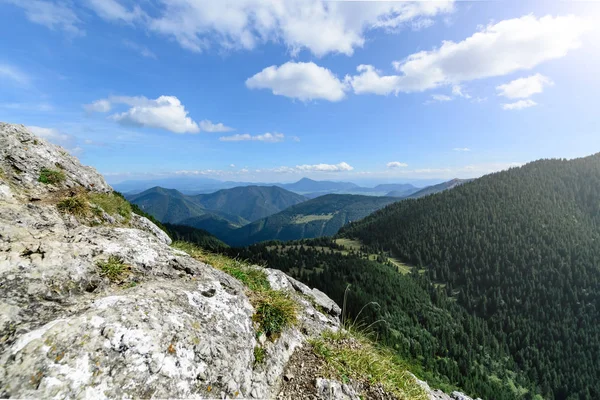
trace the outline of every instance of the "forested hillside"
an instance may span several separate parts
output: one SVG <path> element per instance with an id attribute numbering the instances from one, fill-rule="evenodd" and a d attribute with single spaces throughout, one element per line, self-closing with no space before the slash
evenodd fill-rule
<path id="1" fill-rule="evenodd" d="M 343 226 L 349 222 L 358 220 L 391 203 L 398 200 L 394 198 L 369 196 L 329 194 L 307 201 L 288 208 L 278 213 L 244 226 L 233 231 L 221 238 L 231 245 L 241 246 L 269 240 L 295 240 L 305 238 L 311 238 L 334 235 Z"/>
<path id="2" fill-rule="evenodd" d="M 356 250 L 347 250 L 328 237 L 287 243 L 275 242 L 263 243 L 244 248 L 233 248 L 226 250 L 230 256 L 249 260 L 279 269 L 310 285 L 321 289 L 339 304 L 346 304 L 347 314 L 364 327 L 373 323 L 369 329 L 379 341 L 395 350 L 402 359 L 410 360 L 410 370 L 433 385 L 451 392 L 458 387 L 477 398 L 498 400 L 529 399 L 536 398 L 534 385 L 518 371 L 505 343 L 499 341 L 483 319 L 472 315 L 447 295 L 447 288 L 430 283 L 427 275 L 419 274 L 415 268 L 409 275 L 400 273 L 395 265 L 386 261 L 383 255 L 376 256 L 379 262 L 368 260 L 375 258 Z M 348 284 L 351 285 L 345 302 L 344 295 Z"/>
<path id="3" fill-rule="evenodd" d="M 373 251 L 390 251 L 398 258 L 424 269 L 432 281 L 446 285 L 447 289 L 469 313 L 484 319 L 501 347 L 507 349 L 519 366 L 533 382 L 537 382 L 544 397 L 558 399 L 600 399 L 600 262 L 600 153 L 589 157 L 572 160 L 540 160 L 515 169 L 489 175 L 445 192 L 415 200 L 398 202 L 342 229 L 341 235 L 360 240 Z"/>
<path id="4" fill-rule="evenodd" d="M 155 218 L 164 223 L 177 223 L 188 218 L 206 214 L 206 210 L 200 205 L 192 201 L 186 196 L 178 191 L 173 189 L 167 189 L 156 187 L 135 195 L 126 195 L 127 200 L 136 205 Z"/>

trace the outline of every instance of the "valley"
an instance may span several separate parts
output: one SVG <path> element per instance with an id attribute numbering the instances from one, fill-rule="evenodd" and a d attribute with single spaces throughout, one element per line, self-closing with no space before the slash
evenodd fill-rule
<path id="1" fill-rule="evenodd" d="M 365 217 L 375 211 L 404 198 L 413 198 L 435 193 L 454 187 L 463 182 L 457 180 L 421 189 L 409 184 L 383 184 L 370 188 L 363 188 L 351 183 L 323 181 L 315 181 L 305 178 L 295 183 L 276 186 L 241 186 L 205 194 L 187 195 L 175 189 L 156 187 L 134 194 L 125 194 L 127 199 L 161 222 L 192 227 L 207 231 L 230 245 L 239 246 L 272 240 L 294 240 L 334 235 L 342 226 Z M 365 193 L 370 194 L 351 194 L 346 192 Z M 387 194 L 379 197 L 375 194 Z"/>

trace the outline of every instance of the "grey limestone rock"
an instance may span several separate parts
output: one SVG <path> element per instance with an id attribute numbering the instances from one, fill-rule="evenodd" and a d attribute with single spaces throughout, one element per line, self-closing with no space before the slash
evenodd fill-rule
<path id="1" fill-rule="evenodd" d="M 295 349 L 325 330 L 339 328 L 339 319 L 314 307 L 317 303 L 333 309 L 331 300 L 313 294 L 310 289 L 301 289 L 279 270 L 266 270 L 273 288 L 286 291 L 301 305 L 297 324 L 285 330 L 278 339 L 258 342 L 252 317 L 254 312 L 245 287 L 236 279 L 169 246 L 171 240 L 147 219 L 133 215 L 129 225 L 105 218 L 102 224 L 90 226 L 80 222 L 76 217 L 59 212 L 51 197 L 62 190 L 82 190 L 110 193 L 111 189 L 95 170 L 83 166 L 60 148 L 34 136 L 22 126 L 0 124 L 0 344 L 0 398 L 272 398 L 278 393 L 285 366 Z M 112 282 L 98 269 L 98 262 L 106 260 L 111 256 L 117 256 L 127 268 L 119 282 Z M 61 169 L 67 178 L 59 185 L 47 185 L 36 181 L 43 167 Z M 260 344 L 267 354 L 263 363 L 254 365 L 254 347 Z"/>

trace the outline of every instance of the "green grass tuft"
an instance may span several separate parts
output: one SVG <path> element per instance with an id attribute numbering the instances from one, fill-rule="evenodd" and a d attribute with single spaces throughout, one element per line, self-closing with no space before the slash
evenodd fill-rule
<path id="1" fill-rule="evenodd" d="M 342 331 L 336 332 L 326 331 L 322 337 L 311 341 L 314 352 L 325 360 L 328 365 L 335 371 L 336 378 L 341 379 L 345 377 L 360 381 L 365 381 L 371 384 L 381 384 L 385 390 L 396 395 L 399 399 L 422 400 L 427 400 L 427 395 L 407 370 L 407 365 L 390 350 L 373 344 L 371 340 L 357 332 Z"/>
<path id="2" fill-rule="evenodd" d="M 223 271 L 239 280 L 252 291 L 269 290 L 270 286 L 266 273 L 258 268 L 248 266 L 240 261 L 221 255 L 211 253 L 193 244 L 186 242 L 179 241 L 173 243 L 173 247 L 183 251 L 198 260 Z"/>
<path id="3" fill-rule="evenodd" d="M 45 184 L 57 184 L 63 182 L 65 179 L 65 175 L 63 171 L 58 170 L 54 170 L 46 168 L 42 168 L 39 176 L 38 181 Z"/>
<path id="4" fill-rule="evenodd" d="M 264 362 L 265 356 L 265 349 L 259 346 L 255 346 L 254 349 L 254 365 L 262 364 Z"/>
<path id="5" fill-rule="evenodd" d="M 271 290 L 263 290 L 251 294 L 250 299 L 256 311 L 252 319 L 258 324 L 259 331 L 264 333 L 270 339 L 276 339 L 281 332 L 287 327 L 294 325 L 297 321 L 298 305 L 288 294 L 281 291 Z"/>
<path id="6" fill-rule="evenodd" d="M 117 195 L 113 193 L 90 193 L 89 196 L 90 202 L 104 210 L 107 214 L 114 216 L 118 215 L 122 217 L 128 222 L 131 217 L 131 211 L 132 211 L 130 203 L 122 197 Z"/>
<path id="7" fill-rule="evenodd" d="M 124 261 L 120 257 L 116 256 L 111 256 L 105 261 L 98 261 L 97 265 L 100 270 L 100 274 L 108 278 L 111 282 L 119 281 L 126 277 L 129 273 L 130 267 L 122 262 Z"/>
<path id="8" fill-rule="evenodd" d="M 296 323 L 298 311 L 298 305 L 289 295 L 281 291 L 271 290 L 270 285 L 265 272 L 259 268 L 250 266 L 240 261 L 221 255 L 210 253 L 191 243 L 178 241 L 173 243 L 173 247 L 183 251 L 198 260 L 223 271 L 239 280 L 250 290 L 249 297 L 251 302 L 255 309 L 253 320 L 258 326 L 258 333 L 264 333 L 269 339 L 274 340 L 287 327 Z"/>
<path id="9" fill-rule="evenodd" d="M 88 213 L 89 209 L 89 204 L 87 198 L 83 195 L 80 194 L 75 196 L 65 198 L 57 203 L 57 207 L 59 211 L 72 214 L 78 216 L 84 216 Z"/>

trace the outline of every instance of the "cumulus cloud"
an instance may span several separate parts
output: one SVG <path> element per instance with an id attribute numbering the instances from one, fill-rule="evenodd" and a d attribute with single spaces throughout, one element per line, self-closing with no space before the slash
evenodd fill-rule
<path id="1" fill-rule="evenodd" d="M 188 112 L 176 96 L 161 96 L 156 99 L 152 100 L 145 98 L 121 98 L 123 103 L 133 106 L 125 112 L 113 114 L 110 118 L 124 125 L 129 125 L 162 129 L 168 130 L 175 133 L 196 133 L 200 132 L 199 125 L 188 116 Z M 114 102 L 118 98 L 112 98 Z"/>
<path id="2" fill-rule="evenodd" d="M 549 78 L 539 73 L 528 77 L 516 79 L 510 82 L 496 87 L 499 96 L 501 96 L 513 99 L 518 98 L 527 98 L 535 94 L 543 92 L 545 86 L 551 86 L 555 83 Z"/>
<path id="3" fill-rule="evenodd" d="M 143 96 L 112 96 L 106 99 L 101 99 L 89 104 L 83 106 L 86 111 L 90 113 L 95 112 L 105 113 L 111 111 L 116 105 L 125 105 L 130 107 L 127 111 L 113 114 L 109 118 L 124 125 L 129 125 L 154 128 L 163 129 L 176 133 L 197 133 L 202 130 L 208 132 L 226 132 L 234 129 L 219 123 L 214 123 L 208 120 L 203 120 L 198 123 L 194 121 L 188 116 L 188 112 L 184 106 L 178 98 L 174 96 L 161 96 L 156 99 L 149 99 Z"/>
<path id="4" fill-rule="evenodd" d="M 329 70 L 319 66 L 312 62 L 288 62 L 278 67 L 275 65 L 268 67 L 246 80 L 246 86 L 251 89 L 267 89 L 271 90 L 273 94 L 306 101 L 320 99 L 326 100 L 334 102 L 341 100 L 345 97 L 344 84 Z"/>
<path id="5" fill-rule="evenodd" d="M 219 140 L 226 142 L 249 141 L 257 141 L 261 142 L 274 143 L 281 142 L 285 140 L 285 135 L 280 133 L 265 133 L 265 134 L 253 136 L 249 134 L 239 134 L 228 136 L 220 137 Z"/>
<path id="6" fill-rule="evenodd" d="M 34 23 L 42 25 L 53 30 L 62 30 L 72 35 L 83 35 L 84 31 L 78 26 L 82 23 L 75 13 L 65 2 L 59 2 L 36 0 L 4 0 L 7 2 L 23 9 L 28 20 Z"/>
<path id="7" fill-rule="evenodd" d="M 396 161 L 392 161 L 394 162 L 388 162 L 386 165 L 387 168 L 391 168 L 392 169 L 406 167 L 408 166 L 408 164 Z"/>
<path id="8" fill-rule="evenodd" d="M 537 105 L 538 104 L 534 101 L 530 99 L 525 99 L 527 100 L 520 100 L 516 102 L 504 104 L 503 103 L 502 108 L 505 110 L 521 110 L 523 109 L 532 107 Z"/>
<path id="9" fill-rule="evenodd" d="M 230 127 L 226 126 L 222 123 L 214 123 L 209 120 L 203 120 L 199 122 L 199 126 L 202 131 L 213 133 L 214 132 L 227 132 L 232 131 L 235 129 Z"/>
<path id="10" fill-rule="evenodd" d="M 462 152 L 467 152 L 471 151 L 471 149 L 466 147 L 461 148 L 459 147 L 455 148 L 453 148 L 453 151 Z"/>
<path id="11" fill-rule="evenodd" d="M 282 1 L 238 0 L 201 1 L 193 0 L 164 1 L 158 2 L 163 5 L 155 18 L 143 18 L 150 30 L 174 38 L 182 47 L 197 53 L 215 45 L 227 49 L 252 49 L 262 43 L 269 42 L 284 43 L 294 55 L 304 48 L 318 56 L 333 53 L 353 54 L 355 48 L 364 46 L 366 31 L 380 29 L 393 32 L 407 25 L 417 28 L 423 28 L 432 24 L 436 15 L 453 11 L 453 0 L 410 2 L 399 1 L 383 2 L 332 2 L 321 0 L 288 0 Z"/>
<path id="12" fill-rule="evenodd" d="M 398 88 L 401 81 L 401 77 L 396 75 L 386 76 L 381 75 L 381 72 L 370 65 L 359 65 L 357 68 L 358 75 L 352 76 L 346 76 L 345 81 L 347 84 L 351 86 L 355 94 L 368 94 L 387 95 L 398 92 Z"/>
<path id="13" fill-rule="evenodd" d="M 592 26 L 588 20 L 575 16 L 546 16 L 537 18 L 531 14 L 518 18 L 505 20 L 487 26 L 461 42 L 444 41 L 440 47 L 429 51 L 423 51 L 410 55 L 403 61 L 395 61 L 392 66 L 400 74 L 384 76 L 372 66 L 360 66 L 359 75 L 347 78 L 354 92 L 358 94 L 367 93 L 384 94 L 404 92 L 418 92 L 446 85 L 456 85 L 462 82 L 491 77 L 501 76 L 521 70 L 529 70 L 544 62 L 563 57 L 570 51 L 580 47 L 582 35 Z"/>

